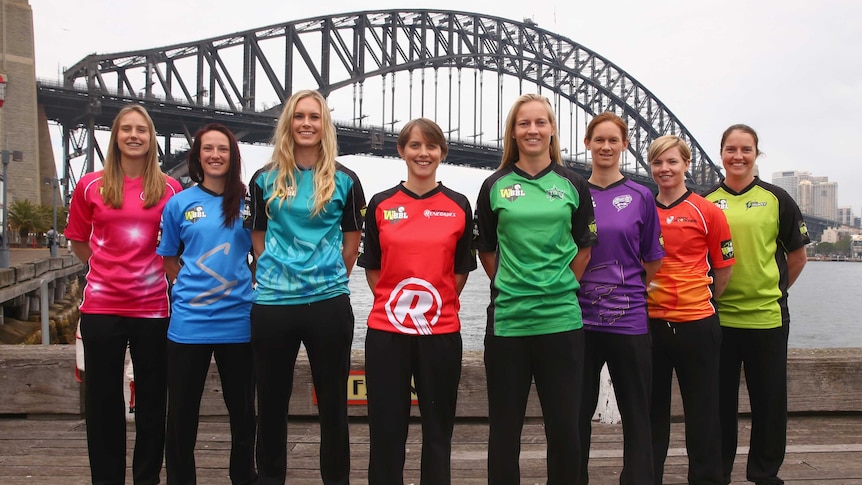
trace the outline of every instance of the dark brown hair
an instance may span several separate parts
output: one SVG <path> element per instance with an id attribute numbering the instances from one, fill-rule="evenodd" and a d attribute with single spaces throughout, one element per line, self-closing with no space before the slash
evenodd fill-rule
<path id="1" fill-rule="evenodd" d="M 217 123 L 209 123 L 196 132 L 193 144 L 188 156 L 188 170 L 190 178 L 195 182 L 199 184 L 204 181 L 204 174 L 200 157 L 202 136 L 211 131 L 216 131 L 225 135 L 228 139 L 230 150 L 229 164 L 222 201 L 223 219 L 223 226 L 230 229 L 240 217 L 240 204 L 246 193 L 246 188 L 242 180 L 242 173 L 241 158 L 237 140 L 231 131 L 226 127 Z"/>

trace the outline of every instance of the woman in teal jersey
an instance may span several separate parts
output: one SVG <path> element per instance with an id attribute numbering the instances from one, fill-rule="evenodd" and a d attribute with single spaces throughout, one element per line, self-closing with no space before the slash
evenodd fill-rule
<path id="1" fill-rule="evenodd" d="M 230 417 L 231 441 L 229 476 L 233 485 L 253 484 L 257 478 L 254 462 L 255 425 L 253 360 L 250 339 L 251 279 L 248 258 L 251 248 L 250 231 L 243 227 L 245 189 L 238 144 L 233 134 L 223 125 L 212 123 L 197 132 L 188 157 L 188 174 L 197 185 L 173 197 L 166 206 L 162 218 L 162 236 L 157 253 L 163 257 L 166 275 L 173 281 L 171 321 L 168 330 L 167 358 L 168 366 L 168 407 L 165 461 L 168 485 L 192 485 L 197 483 L 194 456 L 201 400 L 211 359 L 215 356 L 226 406 Z"/>
<path id="2" fill-rule="evenodd" d="M 256 262 L 255 276 L 257 284 L 251 314 L 252 336 L 258 396 L 258 431 L 257 460 L 260 485 L 284 484 L 286 477 L 286 418 L 293 380 L 295 362 L 301 343 L 306 349 L 318 403 L 321 433 L 320 466 L 323 483 L 327 485 L 347 485 L 350 469 L 347 412 L 347 389 L 354 319 L 349 297 L 348 277 L 357 257 L 365 205 L 364 195 L 357 176 L 334 159 L 337 153 L 335 131 L 326 102 L 321 93 L 305 90 L 296 93 L 287 100 L 275 132 L 273 154 L 270 162 L 254 176 L 250 185 L 250 216 L 246 224 L 252 229 L 252 241 Z"/>
<path id="3" fill-rule="evenodd" d="M 738 437 L 737 419 L 740 372 L 744 366 L 751 410 L 752 427 L 746 474 L 747 479 L 758 484 L 780 484 L 785 483 L 777 476 L 785 455 L 787 415 L 787 342 L 789 327 L 788 290 L 801 273 L 806 262 L 805 245 L 810 242 L 800 210 L 791 197 L 782 189 L 759 179 L 754 173 L 756 158 L 760 155 L 757 133 L 750 126 L 739 124 L 726 129 L 721 138 L 721 155 L 727 178 L 704 196 L 724 211 L 732 233 L 736 265 L 724 292 L 717 300 L 722 333 L 719 387 L 719 404 L 724 482 L 730 484 Z"/>
<path id="4" fill-rule="evenodd" d="M 557 132 L 556 117 L 547 98 L 532 93 L 518 98 L 509 113 L 505 130 L 503 159 L 499 168 L 481 186 L 477 204 L 477 247 L 482 265 L 491 280 L 491 296 L 485 341 L 485 360 L 489 407 L 488 483 L 494 485 L 520 484 L 519 467 L 520 437 L 531 383 L 534 379 L 542 408 L 548 447 L 548 485 L 570 484 L 577 471 L 579 451 L 577 418 L 581 392 L 584 335 L 577 295 L 579 280 L 589 260 L 591 248 L 596 242 L 595 223 L 587 181 L 563 166 Z"/>

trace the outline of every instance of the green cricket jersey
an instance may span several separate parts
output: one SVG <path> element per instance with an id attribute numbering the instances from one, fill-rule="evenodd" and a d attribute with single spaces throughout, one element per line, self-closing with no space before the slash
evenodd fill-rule
<path id="1" fill-rule="evenodd" d="M 580 248 L 596 244 L 595 222 L 589 188 L 585 179 L 566 168 L 551 162 L 549 167 L 532 177 L 512 164 L 492 174 L 482 185 L 477 202 L 477 250 L 484 252 L 496 252 L 496 271 L 492 279 L 491 306 L 489 310 L 488 333 L 499 336 L 524 336 L 550 334 L 582 328 L 581 311 L 576 294 L 579 284 L 569 266 Z"/>
<path id="2" fill-rule="evenodd" d="M 734 254 L 736 261 L 727 288 L 718 300 L 718 308 L 721 325 L 736 328 L 761 329 L 775 328 L 790 322 L 787 304 L 787 292 L 788 282 L 786 254 L 802 247 L 810 242 L 805 224 L 798 206 L 783 189 L 756 178 L 754 182 L 739 193 L 722 184 L 708 192 L 704 197 L 724 211 L 733 237 Z"/>

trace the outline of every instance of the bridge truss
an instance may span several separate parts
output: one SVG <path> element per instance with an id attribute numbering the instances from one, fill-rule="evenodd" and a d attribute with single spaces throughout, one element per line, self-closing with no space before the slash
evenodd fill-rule
<path id="1" fill-rule="evenodd" d="M 395 135 L 400 124 L 420 115 L 435 119 L 451 139 L 449 163 L 493 167 L 499 164 L 503 126 L 511 102 L 522 92 L 539 92 L 549 97 L 557 113 L 561 142 L 569 165 L 588 172 L 590 161 L 581 144 L 586 125 L 593 115 L 610 110 L 621 116 L 630 128 L 630 144 L 622 169 L 631 177 L 651 184 L 646 153 L 652 140 L 667 133 L 682 137 L 694 152 L 687 182 L 698 189 L 722 180 L 722 173 L 682 122 L 644 86 L 611 61 L 567 38 L 544 29 L 529 20 L 518 22 L 477 13 L 424 10 L 367 11 L 304 19 L 188 43 L 131 52 L 89 55 L 65 71 L 62 86 L 40 83 L 39 96 L 49 118 L 60 122 L 64 129 L 65 163 L 72 178 L 70 161 L 77 156 L 87 156 L 84 171 L 93 170 L 95 157 L 102 158 L 94 130 L 108 128 L 117 111 L 128 102 L 144 103 L 153 117 L 159 134 L 164 136 L 165 170 L 184 164 L 172 159 L 170 139 L 178 135 L 188 140 L 197 128 L 212 120 L 228 125 L 242 142 L 268 143 L 284 100 L 297 89 L 313 88 L 327 96 L 338 126 L 340 152 L 395 155 Z M 68 191 L 71 178 L 65 177 Z"/>

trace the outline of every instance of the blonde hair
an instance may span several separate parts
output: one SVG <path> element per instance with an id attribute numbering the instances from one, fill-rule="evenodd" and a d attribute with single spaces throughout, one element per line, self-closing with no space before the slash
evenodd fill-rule
<path id="1" fill-rule="evenodd" d="M 318 91 L 303 90 L 294 94 L 285 102 L 285 106 L 278 121 L 273 140 L 274 150 L 267 167 L 275 171 L 274 190 L 266 203 L 268 212 L 270 204 L 276 199 L 283 196 L 279 202 L 279 207 L 288 197 L 288 187 L 296 187 L 296 176 L 297 164 L 294 153 L 295 145 L 292 130 L 292 123 L 298 101 L 310 97 L 319 102 L 322 128 L 319 156 L 312 169 L 314 190 L 313 197 L 312 218 L 324 210 L 325 204 L 331 200 L 335 190 L 335 181 L 337 145 L 335 128 L 325 99 Z M 267 174 L 267 183 L 271 175 Z"/>
<path id="2" fill-rule="evenodd" d="M 105 204 L 116 209 L 121 209 L 123 202 L 123 180 L 124 174 L 121 163 L 122 157 L 117 139 L 121 120 L 124 116 L 130 113 L 138 113 L 144 118 L 148 126 L 149 138 L 149 144 L 143 171 L 144 203 L 145 208 L 154 207 L 163 197 L 166 190 L 166 177 L 161 171 L 158 160 L 158 148 L 154 124 L 146 109 L 139 105 L 134 104 L 123 107 L 114 119 L 112 125 L 108 151 L 103 164 L 102 195 Z"/>
<path id="3" fill-rule="evenodd" d="M 672 148 L 677 147 L 682 158 L 686 161 L 691 161 L 691 151 L 687 143 L 677 136 L 673 135 L 665 135 L 655 139 L 650 146 L 648 150 L 648 160 L 650 164 L 663 153 Z"/>
<path id="4" fill-rule="evenodd" d="M 555 114 L 548 98 L 537 94 L 530 93 L 519 96 L 511 108 L 507 118 L 504 137 L 502 161 L 498 168 L 501 169 L 518 161 L 519 157 L 519 151 L 516 143 L 513 138 L 515 126 L 517 121 L 517 114 L 520 108 L 525 104 L 529 102 L 536 101 L 544 104 L 547 109 L 548 119 L 553 127 L 554 133 L 550 140 L 549 153 L 551 160 L 560 165 L 563 165 L 559 139 L 557 135 L 557 122 Z"/>

